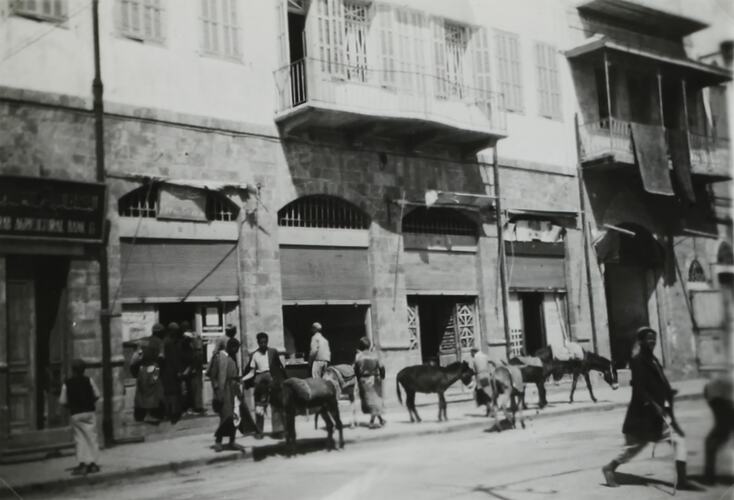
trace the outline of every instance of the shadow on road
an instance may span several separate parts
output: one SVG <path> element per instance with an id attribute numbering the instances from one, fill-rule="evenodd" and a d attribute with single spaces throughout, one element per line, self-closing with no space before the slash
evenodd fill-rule
<path id="1" fill-rule="evenodd" d="M 302 455 L 307 453 L 311 453 L 319 451 L 329 450 L 327 438 L 305 438 L 297 440 L 296 445 L 296 455 Z M 272 456 L 287 456 L 285 443 L 284 441 L 276 444 L 252 447 L 252 453 L 254 461 L 260 461 Z"/>

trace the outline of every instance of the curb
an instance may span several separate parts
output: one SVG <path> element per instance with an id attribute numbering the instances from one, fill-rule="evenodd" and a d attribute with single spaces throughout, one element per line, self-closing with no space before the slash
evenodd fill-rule
<path id="1" fill-rule="evenodd" d="M 199 458 L 159 464 L 122 470 L 105 474 L 101 474 L 26 484 L 10 490 L 6 487 L 0 493 L 0 498 L 13 498 L 12 491 L 18 494 L 35 493 L 87 485 L 96 485 L 118 481 L 133 476 L 137 479 L 163 472 L 176 472 L 186 469 L 197 467 L 237 461 L 254 459 L 253 446 L 245 448 L 241 453 L 234 453 L 206 458 Z M 372 436 L 367 436 L 355 441 L 345 440 L 351 446 L 369 442 L 381 442 L 397 438 L 408 438 L 457 432 L 487 425 L 488 419 L 477 419 L 479 420 L 446 425 L 442 427 L 415 431 L 403 435 L 387 434 L 376 434 Z M 607 411 L 628 406 L 628 402 L 608 402 L 577 408 L 566 408 L 552 412 L 540 412 L 533 415 L 532 419 L 557 417 L 572 414 L 578 414 Z M 703 399 L 702 394 L 693 393 L 676 396 L 676 401 L 691 401 Z"/>

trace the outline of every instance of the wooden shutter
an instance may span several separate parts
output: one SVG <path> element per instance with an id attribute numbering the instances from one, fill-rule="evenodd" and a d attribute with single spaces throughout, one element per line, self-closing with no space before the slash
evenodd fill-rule
<path id="1" fill-rule="evenodd" d="M 487 117 L 491 117 L 492 113 L 491 104 L 491 93 L 492 89 L 491 74 L 491 53 L 489 43 L 489 38 L 485 28 L 481 28 L 474 31 L 471 42 L 472 46 L 473 60 L 473 68 L 474 84 L 477 91 L 476 101 Z"/>
<path id="2" fill-rule="evenodd" d="M 552 118 L 560 118 L 560 92 L 558 78 L 557 57 L 555 47 L 541 43 L 536 43 L 535 48 L 537 76 L 538 82 L 538 97 L 539 115 Z"/>
<path id="3" fill-rule="evenodd" d="M 13 4 L 13 12 L 17 14 L 22 14 L 43 19 L 62 21 L 68 18 L 68 9 L 67 0 L 16 0 Z"/>
<path id="4" fill-rule="evenodd" d="M 524 348 L 524 334 L 523 311 L 522 301 L 518 293 L 508 293 L 508 324 L 510 336 L 510 357 L 522 355 Z"/>
<path id="5" fill-rule="evenodd" d="M 280 255 L 282 297 L 284 301 L 370 300 L 372 291 L 367 252 L 365 248 L 327 247 L 280 246 Z"/>
<path id="6" fill-rule="evenodd" d="M 238 0 L 222 0 L 222 10 L 223 14 L 222 19 L 222 34 L 225 50 L 225 55 L 232 56 L 240 56 L 239 28 L 237 4 Z"/>
<path id="7" fill-rule="evenodd" d="M 154 240 L 139 240 L 134 243 L 127 240 L 120 240 L 121 262 L 126 262 L 126 268 L 122 278 L 122 298 L 160 297 L 181 299 L 186 296 L 211 297 L 237 296 L 237 277 L 236 242 L 226 242 Z"/>
<path id="8" fill-rule="evenodd" d="M 288 33 L 288 0 L 276 0 L 276 28 L 278 31 L 277 35 L 278 51 L 278 66 L 283 67 L 290 64 L 289 40 Z"/>
<path id="9" fill-rule="evenodd" d="M 443 19 L 433 18 L 432 22 L 433 28 L 435 76 L 435 91 L 437 96 L 442 97 L 447 97 L 448 92 L 447 71 L 446 41 L 445 34 L 445 28 Z"/>
<path id="10" fill-rule="evenodd" d="M 340 76 L 344 73 L 343 48 L 344 26 L 344 9 L 342 0 L 317 0 L 316 4 L 318 25 L 319 57 L 322 71 Z"/>
<path id="11" fill-rule="evenodd" d="M 396 73 L 397 67 L 395 42 L 394 23 L 395 10 L 390 6 L 382 4 L 377 4 L 380 30 L 380 50 L 381 60 L 380 83 L 385 86 L 392 87 L 396 85 Z"/>
<path id="12" fill-rule="evenodd" d="M 218 16 L 218 0 L 202 0 L 202 26 L 203 42 L 202 47 L 205 52 L 214 53 L 219 53 L 218 33 L 219 29 Z"/>
<path id="13" fill-rule="evenodd" d="M 139 40 L 145 40 L 162 41 L 164 38 L 164 8 L 162 0 L 121 0 L 119 3 L 119 29 L 121 34 Z"/>
<path id="14" fill-rule="evenodd" d="M 497 57 L 499 73 L 500 89 L 503 92 L 506 109 L 510 111 L 523 112 L 520 53 L 519 41 L 518 36 L 512 33 L 496 30 L 495 33 L 495 38 L 497 50 Z"/>

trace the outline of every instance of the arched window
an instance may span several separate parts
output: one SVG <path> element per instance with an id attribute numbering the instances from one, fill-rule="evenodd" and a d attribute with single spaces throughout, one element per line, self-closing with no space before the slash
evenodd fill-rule
<path id="1" fill-rule="evenodd" d="M 119 199 L 118 204 L 118 212 L 120 216 L 127 217 L 135 217 L 156 218 L 158 214 L 159 184 L 153 184 L 140 187 L 126 194 Z M 206 216 L 208 221 L 229 221 L 236 220 L 239 210 L 236 204 L 220 193 L 211 191 L 206 191 Z"/>
<path id="2" fill-rule="evenodd" d="M 478 231 L 476 223 L 460 212 L 451 208 L 437 207 L 430 208 L 418 207 L 404 216 L 402 223 L 403 232 L 426 234 L 457 235 L 463 235 L 476 236 Z"/>
<path id="3" fill-rule="evenodd" d="M 120 216 L 131 217 L 137 217 L 156 218 L 158 211 L 158 190 L 156 185 L 147 185 L 136 189 L 122 196 L 118 201 L 118 212 Z"/>
<path id="4" fill-rule="evenodd" d="M 691 264 L 689 268 L 688 279 L 689 282 L 706 282 L 706 278 L 703 267 L 697 259 L 694 259 Z"/>
<path id="5" fill-rule="evenodd" d="M 722 242 L 718 249 L 717 258 L 717 263 L 724 265 L 734 265 L 734 253 L 730 244 L 726 242 Z"/>
<path id="6" fill-rule="evenodd" d="M 371 219 L 356 206 L 340 198 L 326 195 L 312 195 L 300 198 L 283 207 L 278 213 L 278 226 L 295 227 L 350 229 L 367 229 Z"/>

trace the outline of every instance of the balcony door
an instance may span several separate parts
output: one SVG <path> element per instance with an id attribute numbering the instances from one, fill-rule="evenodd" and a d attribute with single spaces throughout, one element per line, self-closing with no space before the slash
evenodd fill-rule
<path id="1" fill-rule="evenodd" d="M 630 121 L 645 124 L 659 124 L 658 111 L 655 110 L 658 106 L 658 98 L 654 83 L 653 77 L 642 74 L 630 73 L 627 77 L 627 87 L 629 108 L 628 109 Z"/>

